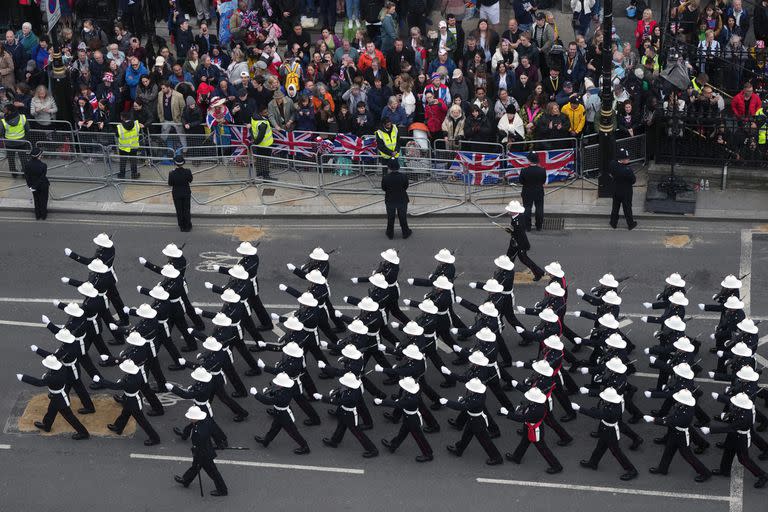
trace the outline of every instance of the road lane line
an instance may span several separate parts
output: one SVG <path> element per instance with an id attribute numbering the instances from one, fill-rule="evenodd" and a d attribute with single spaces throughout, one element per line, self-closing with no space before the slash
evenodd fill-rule
<path id="1" fill-rule="evenodd" d="M 669 498 L 691 499 L 709 501 L 723 501 L 732 503 L 734 498 L 728 496 L 688 493 L 681 493 L 662 491 L 625 488 L 578 485 L 558 483 L 552 483 L 528 481 L 476 478 L 478 483 L 483 483 L 544 488 L 564 489 L 597 492 L 650 496 Z"/>
<path id="2" fill-rule="evenodd" d="M 363 469 L 331 467 L 304 465 L 284 464 L 220 459 L 216 459 L 217 464 L 231 465 L 251 467 L 258 467 L 278 469 L 304 470 L 309 471 L 351 474 L 357 474 L 361 475 L 365 473 Z M 142 459 L 166 461 L 191 462 L 191 457 L 170 456 L 146 454 L 131 453 L 129 458 L 136 459 Z"/>
<path id="3" fill-rule="evenodd" d="M 7 450 L 11 449 L 11 445 L 9 444 L 0 444 L 0 449 L 4 449 Z"/>
<path id="4" fill-rule="evenodd" d="M 0 320 L 0 324 L 7 325 L 19 326 L 32 327 L 45 327 L 45 325 L 40 322 L 26 322 L 18 321 L 4 320 Z"/>

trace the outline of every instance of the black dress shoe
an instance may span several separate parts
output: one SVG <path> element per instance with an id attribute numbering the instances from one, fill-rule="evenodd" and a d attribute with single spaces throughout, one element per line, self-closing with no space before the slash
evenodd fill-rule
<path id="1" fill-rule="evenodd" d="M 428 425 L 423 428 L 423 433 L 428 434 L 435 433 L 440 431 L 440 429 L 439 425 Z"/>
<path id="2" fill-rule="evenodd" d="M 461 430 L 463 429 L 463 425 L 459 425 L 456 419 L 454 418 L 450 418 L 446 421 L 450 426 L 457 430 Z"/>
<path id="3" fill-rule="evenodd" d="M 380 452 L 376 449 L 375 449 L 364 452 L 362 455 L 363 458 L 373 458 L 378 456 Z"/>
<path id="4" fill-rule="evenodd" d="M 210 495 L 216 497 L 221 497 L 229 495 L 227 490 L 214 490 L 210 492 Z"/>
<path id="5" fill-rule="evenodd" d="M 629 448 L 629 450 L 634 451 L 638 450 L 639 446 L 643 444 L 644 440 L 641 438 L 637 438 L 637 439 L 633 441 Z"/>
<path id="6" fill-rule="evenodd" d="M 159 438 L 157 439 L 147 439 L 144 441 L 144 445 L 147 446 L 151 446 L 155 445 L 160 444 L 160 440 Z"/>
<path id="7" fill-rule="evenodd" d="M 572 414 L 570 415 L 563 416 L 560 418 L 560 422 L 562 423 L 566 423 L 572 421 L 576 419 L 576 414 Z"/>
<path id="8" fill-rule="evenodd" d="M 100 382 L 92 382 L 89 386 L 90 389 L 95 390 L 103 389 L 106 387 Z"/>
<path id="9" fill-rule="evenodd" d="M 655 438 L 653 439 L 653 443 L 658 445 L 662 445 L 666 444 L 667 440 L 665 438 L 661 437 L 657 438 Z"/>
<path id="10" fill-rule="evenodd" d="M 667 475 L 667 471 L 662 471 L 656 467 L 650 467 L 649 469 L 649 473 L 654 474 Z"/>
<path id="11" fill-rule="evenodd" d="M 386 233 L 387 238 L 391 240 L 394 239 L 394 235 L 391 233 Z"/>
<path id="12" fill-rule="evenodd" d="M 446 448 L 448 452 L 449 452 L 456 456 L 461 456 L 461 454 L 455 446 L 456 445 L 448 445 Z"/>
<path id="13" fill-rule="evenodd" d="M 172 364 L 167 367 L 169 371 L 180 371 L 185 369 L 186 368 L 184 365 L 176 364 Z"/>
<path id="14" fill-rule="evenodd" d="M 244 372 L 245 375 L 250 377 L 251 376 L 257 376 L 262 374 L 262 370 L 260 368 L 252 369 L 254 368 L 250 368 Z"/>
<path id="15" fill-rule="evenodd" d="M 84 407 L 77 410 L 78 414 L 84 415 L 96 413 L 94 408 L 86 408 Z"/>
<path id="16" fill-rule="evenodd" d="M 79 433 L 79 432 L 74 434 L 70 437 L 74 440 L 82 440 L 89 439 L 90 435 L 87 433 Z"/>
<path id="17" fill-rule="evenodd" d="M 416 462 L 422 463 L 432 461 L 434 457 L 433 457 L 432 453 L 428 455 L 420 455 L 416 457 L 415 458 Z"/>
<path id="18" fill-rule="evenodd" d="M 322 441 L 324 445 L 334 448 L 337 448 L 339 444 L 333 441 L 329 438 L 323 438 Z"/>
<path id="19" fill-rule="evenodd" d="M 247 413 L 245 414 L 240 414 L 236 415 L 233 419 L 233 421 L 237 423 L 242 422 L 245 420 L 248 415 Z"/>
<path id="20" fill-rule="evenodd" d="M 304 446 L 293 450 L 293 453 L 298 455 L 302 455 L 310 453 L 310 449 L 308 446 Z"/>
<path id="21" fill-rule="evenodd" d="M 716 468 L 711 470 L 712 475 L 717 476 L 721 476 L 729 478 L 730 476 L 730 472 L 721 472 L 719 468 Z"/>
<path id="22" fill-rule="evenodd" d="M 704 474 L 700 474 L 695 477 L 694 480 L 699 483 L 704 482 L 710 479 L 712 475 L 710 474 L 712 473 L 708 473 Z"/>
<path id="23" fill-rule="evenodd" d="M 579 463 L 581 467 L 588 468 L 588 469 L 597 470 L 597 465 L 590 462 L 591 461 L 585 460 L 581 460 Z"/>
<path id="24" fill-rule="evenodd" d="M 638 476 L 638 472 L 634 469 L 632 470 L 627 472 L 621 475 L 620 478 L 621 480 L 626 481 L 632 480 Z"/>
<path id="25" fill-rule="evenodd" d="M 628 230 L 632 230 L 637 226 L 637 222 L 633 222 L 633 223 L 628 225 Z"/>
<path id="26" fill-rule="evenodd" d="M 403 238 L 405 239 L 409 238 L 413 234 L 412 230 L 410 230 L 406 233 L 403 233 Z"/>
<path id="27" fill-rule="evenodd" d="M 174 476 L 174 480 L 178 483 L 182 484 L 185 488 L 189 487 L 189 483 L 185 482 L 181 476 L 175 475 Z"/>
<path id="28" fill-rule="evenodd" d="M 321 421 L 318 416 L 318 418 L 311 418 L 313 419 L 308 418 L 303 421 L 304 426 L 313 426 L 320 425 Z"/>
<path id="29" fill-rule="evenodd" d="M 240 398 L 247 397 L 247 392 L 243 391 L 235 391 L 231 393 L 231 396 L 234 398 Z"/>
<path id="30" fill-rule="evenodd" d="M 156 416 L 162 416 L 164 415 L 164 411 L 162 410 L 153 410 L 155 409 L 151 410 L 147 413 L 147 416 L 155 417 Z"/>
<path id="31" fill-rule="evenodd" d="M 442 388 L 451 388 L 456 386 L 456 385 L 455 381 L 444 381 L 439 384 L 439 386 Z"/>
<path id="32" fill-rule="evenodd" d="M 768 475 L 763 474 L 765 475 L 762 476 L 755 482 L 754 487 L 757 488 L 761 488 L 765 487 L 766 483 L 768 483 Z"/>
<path id="33" fill-rule="evenodd" d="M 34 424 L 35 427 L 46 432 L 50 432 L 50 427 L 46 427 L 44 423 L 40 421 L 35 421 Z"/>
<path id="34" fill-rule="evenodd" d="M 561 467 L 548 467 L 545 471 L 549 474 L 555 474 L 559 473 L 563 471 L 563 468 Z"/>
<path id="35" fill-rule="evenodd" d="M 443 406 L 438 402 L 434 402 L 429 406 L 430 408 L 430 410 L 436 411 L 442 409 Z"/>
<path id="36" fill-rule="evenodd" d="M 262 437 L 258 435 L 256 435 L 255 437 L 254 435 L 254 440 L 258 443 L 265 447 L 267 447 L 269 443 L 265 441 L 266 440 Z"/>
<path id="37" fill-rule="evenodd" d="M 556 444 L 559 446 L 567 446 L 574 440 L 565 440 L 561 439 L 556 442 Z"/>
<path id="38" fill-rule="evenodd" d="M 590 437 L 595 438 L 599 438 L 599 433 L 595 431 L 591 432 L 590 433 Z"/>
<path id="39" fill-rule="evenodd" d="M 608 224 L 614 229 L 618 228 L 617 227 L 617 224 L 611 223 Z"/>
<path id="40" fill-rule="evenodd" d="M 503 458 L 499 457 L 500 458 L 488 459 L 485 461 L 486 465 L 492 466 L 499 465 L 503 464 Z"/>
<path id="41" fill-rule="evenodd" d="M 185 434 L 183 430 L 177 427 L 173 427 L 173 432 L 183 440 L 187 440 L 188 436 Z"/>
<path id="42" fill-rule="evenodd" d="M 392 443 L 389 440 L 385 439 L 381 439 L 381 444 L 388 449 L 390 453 L 394 453 L 397 447 L 393 447 Z"/>
<path id="43" fill-rule="evenodd" d="M 122 432 L 116 425 L 112 424 L 108 424 L 107 426 L 108 430 L 109 430 L 118 434 L 119 436 Z"/>
<path id="44" fill-rule="evenodd" d="M 522 462 L 518 459 L 514 458 L 512 453 L 508 452 L 506 454 L 505 452 L 505 457 L 507 460 L 512 462 L 516 464 L 520 464 Z"/>
<path id="45" fill-rule="evenodd" d="M 373 426 L 372 424 L 361 424 L 363 425 L 359 425 L 358 428 L 361 431 L 365 431 L 370 430 L 374 427 Z"/>

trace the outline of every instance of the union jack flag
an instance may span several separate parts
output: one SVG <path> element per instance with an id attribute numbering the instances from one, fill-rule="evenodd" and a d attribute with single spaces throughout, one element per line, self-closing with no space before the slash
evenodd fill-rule
<path id="1" fill-rule="evenodd" d="M 247 162 L 247 159 L 251 142 L 249 135 L 249 128 L 245 126 L 232 126 L 229 127 L 231 138 L 231 144 L 234 148 L 232 154 L 236 162 L 242 164 Z"/>
<path id="2" fill-rule="evenodd" d="M 313 140 L 313 134 L 310 132 L 289 132 L 281 130 L 274 130 L 273 133 L 274 142 L 273 149 L 278 152 L 284 151 L 293 154 L 313 155 L 316 150 L 316 144 Z"/>
<path id="3" fill-rule="evenodd" d="M 214 109 L 209 109 L 207 115 L 206 120 L 206 124 L 209 129 L 220 124 L 234 124 L 233 118 L 228 108 L 225 107 L 223 115 L 219 120 L 213 113 Z"/>
<path id="4" fill-rule="evenodd" d="M 361 157 L 366 157 L 375 156 L 377 144 L 375 136 L 368 136 L 360 137 L 350 134 L 337 134 L 333 142 L 334 147 L 333 152 L 339 154 L 343 154 L 351 156 L 353 161 L 359 161 Z"/>
<path id="5" fill-rule="evenodd" d="M 545 169 L 547 176 L 547 183 L 567 180 L 575 177 L 575 150 L 551 150 L 539 153 L 539 166 Z M 527 153 L 516 152 L 507 154 L 507 168 L 505 176 L 508 181 L 518 181 L 521 169 L 532 165 L 527 157 Z"/>
<path id="6" fill-rule="evenodd" d="M 502 160 L 502 155 L 498 154 L 463 152 L 456 152 L 455 159 L 450 168 L 455 171 L 454 176 L 466 184 L 477 185 L 494 185 L 500 183 L 502 179 L 503 172 L 501 172 Z"/>

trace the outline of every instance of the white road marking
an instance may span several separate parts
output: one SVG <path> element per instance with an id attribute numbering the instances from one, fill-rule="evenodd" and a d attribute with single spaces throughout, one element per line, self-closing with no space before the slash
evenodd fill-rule
<path id="1" fill-rule="evenodd" d="M 8 450 L 11 449 L 11 445 L 9 444 L 0 444 L 0 449 L 4 449 Z"/>
<path id="2" fill-rule="evenodd" d="M 309 471 L 350 474 L 357 474 L 361 475 L 365 473 L 363 469 L 317 466 L 270 463 L 250 461 L 244 461 L 221 459 L 216 459 L 217 464 L 280 469 L 303 470 Z M 166 461 L 191 462 L 193 458 L 189 457 L 169 456 L 145 454 L 131 453 L 129 458 L 136 459 L 142 459 Z"/>
<path id="3" fill-rule="evenodd" d="M 34 327 L 45 327 L 45 325 L 40 322 L 26 322 L 18 321 L 4 320 L 0 320 L 0 324 L 17 326 Z"/>
<path id="4" fill-rule="evenodd" d="M 529 481 L 477 478 L 477 483 L 484 483 L 530 487 L 562 489 L 597 492 L 650 496 L 710 501 L 724 501 L 732 503 L 734 498 L 730 496 L 725 496 L 705 494 L 684 493 L 626 488 L 593 486 Z"/>
<path id="5" fill-rule="evenodd" d="M 619 322 L 619 328 L 622 329 L 632 324 L 634 322 L 628 318 L 625 318 L 625 319 Z"/>
<path id="6" fill-rule="evenodd" d="M 758 346 L 761 346 L 767 343 L 768 343 L 768 335 L 766 335 L 759 339 L 758 344 Z"/>
<path id="7" fill-rule="evenodd" d="M 449 347 L 446 343 L 441 340 L 443 339 L 438 339 L 437 342 L 437 347 L 439 348 L 446 353 L 453 353 L 453 351 L 452 347 Z"/>

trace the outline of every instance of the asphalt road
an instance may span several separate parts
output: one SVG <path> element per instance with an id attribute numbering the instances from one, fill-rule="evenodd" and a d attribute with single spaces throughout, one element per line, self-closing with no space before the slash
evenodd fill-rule
<path id="1" fill-rule="evenodd" d="M 182 489 L 171 478 L 185 469 L 188 462 L 130 457 L 134 454 L 189 458 L 189 445 L 174 436 L 170 428 L 184 424 L 185 400 L 168 407 L 164 417 L 151 419 L 164 441 L 158 447 L 144 448 L 142 431 L 126 439 L 98 438 L 76 443 L 67 438 L 12 433 L 13 417 L 23 405 L 19 397 L 35 389 L 15 381 L 14 373 L 42 374 L 38 357 L 28 352 L 31 342 L 50 349 L 56 346 L 52 337 L 38 325 L 42 313 L 61 323 L 65 316 L 47 301 L 77 297 L 73 289 L 58 281 L 62 275 L 85 278 L 85 269 L 63 255 L 64 246 L 87 255 L 92 251 L 91 238 L 100 231 L 114 233 L 118 254 L 116 266 L 122 296 L 131 306 L 140 303 L 135 284 L 154 284 L 156 276 L 135 262 L 140 255 L 162 263 L 161 250 L 167 242 L 186 243 L 191 299 L 208 304 L 219 299 L 202 286 L 205 280 L 223 283 L 223 276 L 204 272 L 212 261 L 230 263 L 240 239 L 260 239 L 262 299 L 276 312 L 286 312 L 293 299 L 277 289 L 278 282 L 303 286 L 284 266 L 289 261 L 299 264 L 315 245 L 334 250 L 330 280 L 337 306 L 345 294 L 365 294 L 365 288 L 351 283 L 348 277 L 367 274 L 378 263 L 378 252 L 390 246 L 400 250 L 403 296 L 419 297 L 425 290 L 408 288 L 404 278 L 428 274 L 435 265 L 432 255 L 443 246 L 457 250 L 457 293 L 477 302 L 483 295 L 467 287 L 467 282 L 488 277 L 493 271 L 492 259 L 506 250 L 507 235 L 483 219 L 454 218 L 418 219 L 413 239 L 388 241 L 378 220 L 342 219 L 197 221 L 193 233 L 180 234 L 169 218 L 57 215 L 44 224 L 32 221 L 22 214 L 0 215 L 2 272 L 0 310 L 0 419 L 7 425 L 0 437 L 0 510 L 70 511 L 87 505 L 110 511 L 223 510 L 395 510 L 403 508 L 455 510 L 548 509 L 646 511 L 654 507 L 702 511 L 762 511 L 767 490 L 753 490 L 753 477 L 713 480 L 696 485 L 691 468 L 677 458 L 668 477 L 651 476 L 646 469 L 658 462 L 662 448 L 650 442 L 662 429 L 643 424 L 635 428 L 646 441 L 637 452 L 627 452 L 641 476 L 628 484 L 619 480 L 621 469 L 608 453 L 597 472 L 581 469 L 577 461 L 589 456 L 595 441 L 588 436 L 596 422 L 583 416 L 565 427 L 577 440 L 567 448 L 556 447 L 550 431 L 547 439 L 566 470 L 552 477 L 544 472 L 546 464 L 532 447 L 521 465 L 485 466 L 485 452 L 474 442 L 459 460 L 444 450 L 461 436 L 445 421 L 456 413 L 444 410 L 435 413 L 444 428 L 428 437 L 437 458 L 424 466 L 412 461 L 418 450 L 409 438 L 393 456 L 383 450 L 378 459 L 362 459 L 360 447 L 349 434 L 338 449 L 324 448 L 321 441 L 336 425 L 319 404 L 323 425 L 301 428 L 313 451 L 303 458 L 292 454 L 294 443 L 283 433 L 265 450 L 251 438 L 267 430 L 270 419 L 253 399 L 240 399 L 252 415 L 242 424 L 233 424 L 228 409 L 216 404 L 217 417 L 233 445 L 251 447 L 248 451 L 220 451 L 220 459 L 247 464 L 219 464 L 231 494 L 223 499 L 207 496 L 213 485 L 204 475 L 206 497 L 201 500 L 198 488 Z M 752 315 L 768 315 L 768 243 L 747 224 L 655 221 L 644 223 L 633 231 L 607 229 L 607 221 L 567 220 L 565 230 L 532 234 L 532 258 L 541 265 L 558 259 L 566 272 L 571 290 L 570 311 L 587 307 L 576 298 L 575 287 L 589 288 L 606 271 L 632 276 L 624 292 L 622 310 L 634 322 L 625 329 L 640 348 L 651 345 L 653 328 L 641 323 L 642 303 L 656 295 L 669 271 L 680 271 L 691 284 L 689 314 L 697 315 L 688 332 L 706 338 L 717 321 L 694 307 L 715 292 L 723 275 L 749 268 Z M 502 437 L 494 441 L 503 453 L 517 446 L 516 424 L 501 419 Z M 541 283 L 517 285 L 517 304 L 532 304 L 543 295 Z M 398 430 L 375 410 L 371 439 L 378 443 Z M 637 352 L 639 372 L 632 381 L 643 390 L 653 385 L 644 354 Z M 509 330 L 506 337 L 515 358 L 527 359 L 535 355 L 534 348 L 520 348 Z M 712 468 L 720 458 L 712 437 L 713 447 L 701 458 Z M 588 333 L 589 321 L 572 317 L 568 323 L 578 332 Z M 187 384 L 192 380 L 186 374 L 167 372 L 169 379 Z M 267 386 L 267 377 L 246 378 L 246 385 Z M 639 406 L 646 412 L 659 404 L 639 397 Z M 703 380 L 705 395 L 723 386 Z M 710 415 L 721 410 L 709 398 L 704 404 Z M 703 366 L 712 368 L 715 359 L 705 350 Z M 444 393 L 453 399 L 463 392 L 457 387 Z M 573 397 L 581 405 L 592 405 L 594 399 Z M 322 391 L 330 389 L 330 381 L 317 381 Z M 117 378 L 120 370 L 108 369 L 106 375 Z M 271 362 L 278 354 L 268 353 L 261 357 Z M 494 398 L 488 398 L 491 410 L 498 408 Z M 510 396 L 515 403 L 522 399 L 516 391 Z M 515 369 L 512 375 L 524 378 L 525 373 Z M 431 367 L 432 383 L 440 380 Z M 458 308 L 467 321 L 472 316 Z"/>

